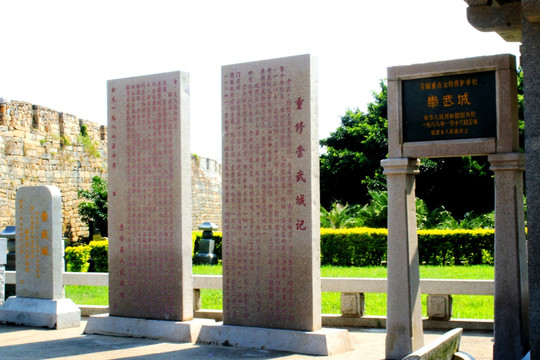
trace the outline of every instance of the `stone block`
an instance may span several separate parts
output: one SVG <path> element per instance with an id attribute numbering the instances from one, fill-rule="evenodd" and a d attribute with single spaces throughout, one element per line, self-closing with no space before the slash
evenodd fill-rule
<path id="1" fill-rule="evenodd" d="M 323 328 L 313 332 L 291 330 L 236 326 L 217 324 L 218 325 L 202 326 L 197 343 L 237 347 L 285 351 L 313 355 L 331 356 L 354 350 L 353 349 L 347 330 Z"/>
<path id="2" fill-rule="evenodd" d="M 435 295 L 429 294 L 427 298 L 427 314 L 430 319 L 443 320 L 449 320 L 452 316 L 452 299 L 451 295 Z"/>
<path id="3" fill-rule="evenodd" d="M 80 309 L 69 299 L 42 299 L 18 297 L 14 296 L 8 298 L 0 309 L 0 323 L 40 327 L 45 327 L 53 329 L 60 329 L 71 328 L 80 326 Z"/>
<path id="4" fill-rule="evenodd" d="M 201 309 L 201 293 L 200 289 L 194 289 L 193 292 L 193 308 L 194 312 L 200 309 Z"/>
<path id="5" fill-rule="evenodd" d="M 363 293 L 356 293 L 346 292 L 341 294 L 341 313 L 343 316 L 356 317 L 361 317 L 364 315 L 365 303 L 365 297 Z"/>
<path id="6" fill-rule="evenodd" d="M 147 338 L 165 341 L 182 342 L 195 342 L 203 325 L 209 325 L 214 323 L 214 320 L 198 319 L 181 322 L 149 319 L 118 317 L 111 316 L 108 314 L 91 315 L 84 330 L 84 334 L 96 334 L 117 336 Z"/>

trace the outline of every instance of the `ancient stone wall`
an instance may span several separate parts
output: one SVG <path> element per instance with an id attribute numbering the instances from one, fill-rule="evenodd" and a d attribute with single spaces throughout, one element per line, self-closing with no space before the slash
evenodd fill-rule
<path id="1" fill-rule="evenodd" d="M 19 101 L 1 101 L 0 107 L 0 227 L 15 225 L 15 195 L 19 186 L 56 185 L 62 193 L 63 211 L 63 234 L 75 240 L 88 234 L 86 226 L 81 222 L 77 212 L 77 207 L 81 200 L 77 197 L 77 190 L 89 188 L 92 176 L 106 177 L 106 143 L 103 136 L 104 128 L 94 123 L 46 108 Z M 87 138 L 81 135 L 81 125 L 86 125 Z"/>
<path id="2" fill-rule="evenodd" d="M 0 230 L 9 225 L 15 225 L 15 192 L 21 186 L 56 185 L 62 193 L 63 213 L 63 234 L 74 241 L 88 235 L 88 229 L 81 221 L 77 211 L 78 204 L 83 200 L 78 198 L 77 192 L 82 189 L 88 189 L 94 176 L 107 177 L 107 158 L 106 127 L 71 115 L 21 101 L 7 101 L 0 98 Z M 221 226 L 221 165 L 213 160 L 192 156 L 193 204 L 193 228 L 205 221 L 211 221 Z"/>
<path id="3" fill-rule="evenodd" d="M 214 223 L 221 228 L 222 224 L 221 213 L 221 208 L 222 190 L 221 165 L 217 161 L 192 155 L 192 197 L 193 201 L 192 208 L 192 224 L 195 229 L 204 222 L 209 221 Z"/>

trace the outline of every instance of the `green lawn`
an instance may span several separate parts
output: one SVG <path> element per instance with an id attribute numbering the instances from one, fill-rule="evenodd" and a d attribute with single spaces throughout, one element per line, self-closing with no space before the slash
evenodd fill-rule
<path id="1" fill-rule="evenodd" d="M 421 278 L 440 279 L 467 279 L 490 280 L 494 278 L 494 266 L 480 265 L 478 266 L 420 266 L 420 272 Z M 453 295 L 453 318 L 489 319 L 493 319 L 493 296 Z M 95 305 L 108 305 L 108 294 L 107 287 L 77 286 L 66 286 L 66 297 L 71 298 L 76 304 Z M 341 277 L 386 278 L 386 267 L 342 267 L 322 266 L 321 271 L 321 277 Z M 386 294 L 366 293 L 365 297 L 366 305 L 365 311 L 366 315 L 386 315 Z M 222 290 L 202 289 L 201 293 L 202 309 L 222 309 Z M 322 314 L 340 314 L 340 293 L 322 293 Z M 193 273 L 200 275 L 221 275 L 222 270 L 221 266 L 193 266 Z M 427 316 L 426 307 L 426 301 L 427 295 L 422 295 L 423 316 Z"/>

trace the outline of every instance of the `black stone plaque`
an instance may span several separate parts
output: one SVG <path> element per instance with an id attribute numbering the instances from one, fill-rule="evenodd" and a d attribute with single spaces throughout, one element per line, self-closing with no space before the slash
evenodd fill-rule
<path id="1" fill-rule="evenodd" d="M 403 142 L 427 141 L 480 138 L 493 138 L 497 136 L 496 123 L 496 88 L 495 71 L 488 71 L 407 80 L 402 80 L 403 134 Z"/>

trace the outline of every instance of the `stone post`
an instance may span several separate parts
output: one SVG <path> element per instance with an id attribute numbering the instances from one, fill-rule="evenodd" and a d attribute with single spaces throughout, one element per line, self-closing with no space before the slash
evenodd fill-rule
<path id="1" fill-rule="evenodd" d="M 7 246 L 7 239 L 5 238 L 0 238 L 0 306 L 3 304 L 5 296 L 5 266 L 6 262 Z"/>
<path id="2" fill-rule="evenodd" d="M 540 22 L 524 18 L 522 28 L 521 62 L 524 70 L 524 117 L 526 122 L 525 129 L 526 165 L 526 182 L 528 198 L 527 204 L 528 230 L 528 246 L 530 306 L 530 339 L 531 359 L 540 359 L 540 196 L 540 178 L 538 174 L 540 168 L 540 69 L 538 65 L 540 61 Z"/>
<path id="3" fill-rule="evenodd" d="M 415 199 L 415 176 L 419 171 L 420 160 L 416 159 L 404 158 L 393 158 L 380 161 L 387 177 L 388 199 L 388 274 L 386 340 L 386 359 L 401 359 L 423 345 L 423 336 L 420 289 L 418 244 Z"/>
<path id="4" fill-rule="evenodd" d="M 521 359 L 528 348 L 528 295 L 525 233 L 523 203 L 523 173 L 525 166 L 525 155 L 520 153 L 491 154 L 487 159 L 491 164 L 490 170 L 494 171 L 495 175 L 495 290 L 495 296 L 494 359 Z"/>

